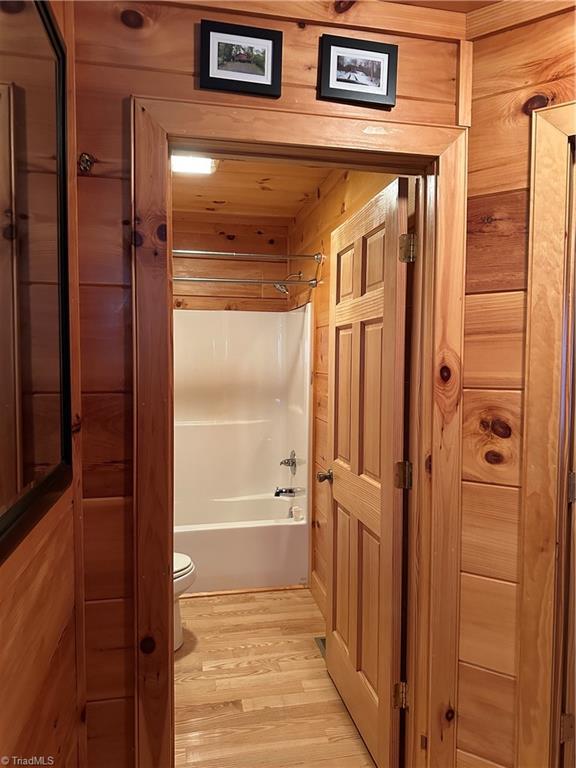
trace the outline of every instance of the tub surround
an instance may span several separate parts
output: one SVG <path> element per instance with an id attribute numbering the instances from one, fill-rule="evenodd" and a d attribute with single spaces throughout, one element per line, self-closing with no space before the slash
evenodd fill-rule
<path id="1" fill-rule="evenodd" d="M 198 567 L 193 592 L 296 585 L 308 583 L 308 476 L 310 349 L 310 308 L 304 308 L 290 312 L 239 312 L 188 310 L 174 310 L 174 496 L 175 550 L 189 555 Z M 294 497 L 274 497 L 276 487 L 301 487 Z M 280 462 L 290 457 L 292 449 L 296 456 L 296 474 Z"/>

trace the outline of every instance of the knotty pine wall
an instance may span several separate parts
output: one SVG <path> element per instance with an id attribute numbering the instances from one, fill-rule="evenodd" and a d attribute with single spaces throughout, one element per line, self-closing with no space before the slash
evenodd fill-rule
<path id="1" fill-rule="evenodd" d="M 238 11 L 219 11 L 217 4 L 193 4 L 106 2 L 76 3 L 77 47 L 78 150 L 95 158 L 91 172 L 78 178 L 79 191 L 85 528 L 88 700 L 87 711 L 89 762 L 90 767 L 127 768 L 133 763 L 133 649 L 132 532 L 132 384 L 130 232 L 130 95 L 136 95 L 191 100 L 202 103 L 263 107 L 283 112 L 296 125 L 307 114 L 339 115 L 345 118 L 381 119 L 381 113 L 367 108 L 316 100 L 318 38 L 326 32 L 400 43 L 401 53 L 398 106 L 386 116 L 391 121 L 455 125 L 457 118 L 458 41 L 417 37 L 422 12 L 444 20 L 458 15 L 414 8 L 414 32 L 402 37 L 372 30 L 377 17 L 359 2 L 343 15 L 335 12 L 331 3 L 313 1 L 305 5 L 308 19 L 305 23 L 289 17 L 291 4 L 285 3 L 287 18 L 276 18 L 280 4 L 263 5 L 262 17 L 238 3 Z M 278 100 L 198 90 L 196 75 L 196 29 L 201 17 L 283 30 L 285 50 L 282 97 Z M 326 310 L 318 312 L 316 373 L 323 373 Z"/>
<path id="2" fill-rule="evenodd" d="M 311 112 L 378 120 L 382 115 L 366 108 L 315 100 L 317 39 L 324 31 L 397 42 L 402 46 L 398 106 L 385 116 L 391 121 L 456 124 L 458 43 L 417 37 L 423 16 L 415 9 L 414 36 L 383 35 L 366 28 L 377 22 L 373 12 L 368 26 L 361 1 L 344 14 L 335 14 L 327 3 L 307 3 L 307 23 L 270 14 L 219 12 L 214 2 L 202 11 L 191 3 L 76 3 L 79 150 L 93 155 L 92 172 L 79 178 L 84 441 L 84 464 L 89 757 L 91 766 L 130 766 L 133 748 L 132 543 L 131 475 L 132 373 L 130 282 L 130 95 L 158 96 L 210 103 L 251 105 L 284 111 L 293 121 Z M 514 765 L 514 701 L 517 672 L 515 612 L 517 593 L 518 502 L 529 159 L 529 112 L 532 107 L 573 98 L 569 13 L 476 40 L 474 47 L 474 94 L 470 147 L 470 186 L 466 318 L 460 675 L 458 723 L 459 765 L 472 766 L 484 759 L 506 767 Z M 195 75 L 195 26 L 204 17 L 284 30 L 286 49 L 294 53 L 285 63 L 282 99 L 276 101 L 197 90 Z M 325 469 L 327 287 L 316 293 L 315 461 Z M 309 231 L 291 237 L 290 244 L 308 250 L 329 231 L 308 215 Z M 317 531 L 314 591 L 322 604 L 322 526 Z M 325 519 L 326 500 L 315 497 L 315 521 Z"/>
<path id="3" fill-rule="evenodd" d="M 287 254 L 289 219 L 282 219 L 272 215 L 268 218 L 260 216 L 252 220 L 245 216 L 220 215 L 212 216 L 183 211 L 173 211 L 173 240 L 175 249 L 230 251 L 268 255 Z M 174 282 L 174 308 L 187 309 L 265 311 L 287 311 L 290 307 L 289 296 L 279 293 L 272 285 L 228 284 Z M 175 256 L 173 260 L 174 276 L 192 276 L 261 279 L 283 279 L 289 272 L 288 261 L 240 260 Z"/>
<path id="4" fill-rule="evenodd" d="M 516 686 L 519 674 L 517 646 L 522 627 L 517 625 L 519 550 L 521 532 L 520 487 L 529 197 L 530 113 L 535 108 L 576 98 L 575 77 L 574 11 L 568 12 L 488 36 L 474 42 L 472 122 L 469 152 L 468 246 L 467 253 L 463 411 L 463 496 L 460 625 L 459 701 L 457 726 L 458 764 L 461 768 L 486 764 L 509 767 L 515 765 L 516 714 Z"/>
<path id="5" fill-rule="evenodd" d="M 74 482 L 0 564 L 0 625 L 4 629 L 0 654 L 0 676 L 4 692 L 0 725 L 0 753 L 28 758 L 32 755 L 53 756 L 56 765 L 73 768 L 85 753 L 83 720 L 84 692 L 83 586 L 82 581 L 80 487 L 80 437 L 77 431 L 73 439 Z M 70 55 L 68 61 L 68 109 L 69 193 L 68 202 L 69 226 L 70 309 L 72 321 L 72 393 L 73 421 L 78 423 L 80 409 L 78 360 L 79 338 L 77 323 L 78 300 L 77 272 L 75 158 L 74 39 L 74 15 L 72 5 L 51 1 L 51 7 Z M 48 60 L 19 56 L 15 79 L 28 95 L 30 115 L 42 114 L 44 107 L 41 100 L 45 79 L 42 69 L 50 65 Z M 32 117 L 27 126 L 28 173 L 40 171 L 47 176 L 54 174 L 53 145 L 46 147 L 45 122 Z M 34 254 L 42 254 L 45 235 L 41 204 L 32 207 L 28 227 L 31 249 Z M 6 71 L 15 57 L 3 44 L 18 43 L 17 50 L 22 51 L 22 42 L 10 28 L 11 15 L 0 13 L 2 27 L 2 64 Z M 15 29 L 22 29 L 19 14 L 34 14 L 34 9 L 28 4 L 14 17 Z M 41 376 L 34 379 L 33 396 L 40 396 Z M 39 285 L 43 282 L 36 271 L 35 277 L 28 275 L 31 284 Z"/>

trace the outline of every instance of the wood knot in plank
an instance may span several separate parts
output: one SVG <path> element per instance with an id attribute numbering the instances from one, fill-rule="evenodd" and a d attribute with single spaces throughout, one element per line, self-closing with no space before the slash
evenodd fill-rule
<path id="1" fill-rule="evenodd" d="M 484 456 L 486 462 L 492 465 L 499 465 L 504 462 L 504 458 L 503 454 L 498 451 L 492 450 L 487 450 Z"/>
<path id="2" fill-rule="evenodd" d="M 137 230 L 133 230 L 132 235 L 132 244 L 136 247 L 140 247 L 143 245 L 144 239 L 143 235 L 138 231 Z"/>
<path id="3" fill-rule="evenodd" d="M 446 425 L 456 415 L 461 397 L 460 374 L 460 365 L 458 355 L 452 350 L 446 349 L 438 365 L 435 384 L 435 400 L 440 409 Z"/>
<path id="4" fill-rule="evenodd" d="M 550 97 L 545 94 L 539 94 L 534 95 L 528 99 L 523 103 L 522 110 L 526 115 L 530 116 L 534 110 L 543 108 L 547 106 L 550 102 Z"/>
<path id="5" fill-rule="evenodd" d="M 512 429 L 509 423 L 503 419 L 498 417 L 491 419 L 484 417 L 480 419 L 479 425 L 481 430 L 489 436 L 494 436 L 503 439 L 509 439 L 512 435 Z"/>
<path id="6" fill-rule="evenodd" d="M 350 9 L 355 5 L 356 0 L 336 0 L 334 3 L 334 9 L 336 13 L 341 14 L 346 12 Z"/>
<path id="7" fill-rule="evenodd" d="M 124 9 L 120 15 L 120 20 L 122 24 L 131 29 L 141 29 L 144 25 L 144 16 L 139 11 L 132 9 Z"/>
<path id="8" fill-rule="evenodd" d="M 511 437 L 512 433 L 512 429 L 510 425 L 502 419 L 496 418 L 492 420 L 491 427 L 493 434 L 502 439 L 507 439 Z"/>
<path id="9" fill-rule="evenodd" d="M 155 639 L 151 636 L 146 636 L 141 639 L 140 644 L 140 649 L 143 654 L 149 654 L 153 653 L 156 647 Z"/>
<path id="10" fill-rule="evenodd" d="M 0 4 L 0 11 L 7 14 L 17 14 L 23 11 L 25 7 L 25 4 L 23 0 L 3 0 Z"/>
<path id="11" fill-rule="evenodd" d="M 72 422 L 71 429 L 72 434 L 76 434 L 80 432 L 82 424 L 82 420 L 80 415 L 76 414 Z"/>
<path id="12" fill-rule="evenodd" d="M 11 241 L 15 240 L 17 236 L 17 228 L 12 222 L 4 227 L 2 231 L 2 235 L 3 239 Z"/>
<path id="13" fill-rule="evenodd" d="M 167 228 L 166 223 L 162 223 L 157 227 L 156 231 L 156 235 L 158 239 L 162 242 L 166 242 L 167 238 Z"/>

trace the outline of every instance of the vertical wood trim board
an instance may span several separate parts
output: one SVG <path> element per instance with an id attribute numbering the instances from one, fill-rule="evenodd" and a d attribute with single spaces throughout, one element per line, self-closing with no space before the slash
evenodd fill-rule
<path id="1" fill-rule="evenodd" d="M 464 291 L 467 149 L 467 136 L 464 132 L 439 159 L 437 228 L 436 232 L 434 340 L 432 470 L 432 527 L 430 605 L 431 627 L 430 662 L 430 690 L 434 692 L 436 706 L 430 713 L 430 743 L 431 765 L 444 768 L 454 764 L 456 741 L 455 713 L 456 708 L 459 610 L 459 583 L 461 526 L 462 394 L 463 300 Z"/>
<path id="2" fill-rule="evenodd" d="M 566 233 L 569 167 L 568 136 L 548 121 L 546 110 L 535 114 L 533 121 L 531 210 L 529 252 L 528 323 L 526 353 L 526 378 L 522 494 L 521 563 L 519 619 L 518 741 L 517 760 L 520 766 L 532 764 L 548 765 L 553 747 L 552 741 L 554 641 L 558 618 L 555 614 L 556 567 L 556 544 L 562 487 L 566 480 L 567 467 L 563 466 L 561 447 L 567 425 L 562 390 L 566 377 L 564 347 L 567 291 L 566 278 Z M 571 112 L 575 128 L 576 104 L 562 108 Z"/>
<path id="3" fill-rule="evenodd" d="M 135 391 L 135 473 L 136 629 L 136 693 L 137 765 L 141 768 L 153 768 L 160 765 L 172 765 L 174 744 L 173 721 L 173 593 L 172 574 L 173 542 L 173 391 L 172 352 L 171 217 L 167 134 L 142 105 L 134 101 L 134 197 L 133 278 L 135 343 L 134 347 Z"/>

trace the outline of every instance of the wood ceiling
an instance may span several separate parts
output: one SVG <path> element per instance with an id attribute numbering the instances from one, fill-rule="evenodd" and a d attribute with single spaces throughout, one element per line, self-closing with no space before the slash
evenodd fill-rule
<path id="1" fill-rule="evenodd" d="M 211 175 L 173 174 L 173 210 L 205 215 L 206 217 L 221 216 L 275 217 L 287 220 L 293 219 L 302 208 L 316 200 L 318 187 L 333 169 L 325 166 L 303 165 L 275 162 L 261 162 L 249 160 L 221 159 L 215 172 Z"/>

